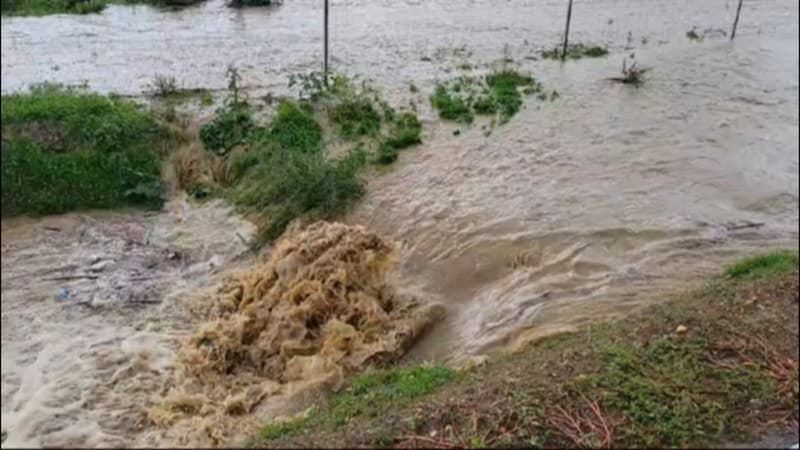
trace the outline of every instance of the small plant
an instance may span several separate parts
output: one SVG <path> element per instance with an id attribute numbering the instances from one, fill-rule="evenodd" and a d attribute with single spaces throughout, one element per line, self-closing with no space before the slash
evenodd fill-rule
<path id="1" fill-rule="evenodd" d="M 651 69 L 647 68 L 638 68 L 634 60 L 629 67 L 627 64 L 627 58 L 623 59 L 622 77 L 615 77 L 609 78 L 613 81 L 625 84 L 631 84 L 635 86 L 641 85 L 644 81 L 644 74 Z"/>
<path id="2" fill-rule="evenodd" d="M 174 76 L 170 76 L 159 74 L 157 74 L 153 79 L 149 85 L 151 93 L 153 96 L 165 98 L 176 94 L 180 91 L 177 80 Z"/>
<path id="3" fill-rule="evenodd" d="M 234 107 L 247 102 L 242 96 L 240 86 L 241 82 L 241 75 L 236 67 L 231 64 L 227 69 L 226 74 L 228 81 L 228 87 L 229 95 L 228 102 Z"/>
<path id="4" fill-rule="evenodd" d="M 697 41 L 702 40 L 702 38 L 697 32 L 695 28 L 692 28 L 692 29 L 686 32 L 686 37 L 690 40 Z"/>
<path id="5" fill-rule="evenodd" d="M 593 58 L 606 56 L 609 53 L 606 47 L 595 45 L 589 45 L 581 43 L 567 45 L 566 59 L 581 59 L 587 57 Z M 563 47 L 557 46 L 549 50 L 542 51 L 541 56 L 546 59 L 562 59 Z"/>
<path id="6" fill-rule="evenodd" d="M 235 146 L 244 142 L 254 125 L 249 109 L 244 105 L 226 106 L 218 110 L 215 118 L 209 123 L 201 127 L 200 132 L 200 138 L 206 149 L 220 155 L 226 154 Z"/>
<path id="7" fill-rule="evenodd" d="M 242 94 L 240 86 L 241 76 L 235 66 L 229 66 L 226 73 L 228 78 L 228 97 L 224 106 L 218 109 L 215 118 L 209 123 L 200 128 L 200 138 L 206 149 L 220 155 L 225 155 L 236 145 L 244 143 L 255 124 L 248 106 Z"/>
<path id="8" fill-rule="evenodd" d="M 201 92 L 200 101 L 201 105 L 205 106 L 209 106 L 214 104 L 214 99 L 210 92 L 208 90 L 204 90 Z"/>
<path id="9" fill-rule="evenodd" d="M 438 110 L 440 115 L 443 119 L 452 120 L 456 122 L 468 124 L 473 121 L 474 115 L 469 106 L 465 100 L 456 95 L 445 85 L 438 85 L 431 97 L 431 105 Z"/>
<path id="10" fill-rule="evenodd" d="M 523 104 L 522 95 L 543 94 L 543 85 L 529 76 L 521 74 L 511 69 L 506 69 L 489 75 L 482 79 L 460 77 L 449 83 L 439 85 L 431 97 L 432 106 L 438 110 L 440 117 L 462 123 L 471 123 L 475 114 L 484 115 L 498 114 L 500 122 L 504 123 L 517 113 Z"/>

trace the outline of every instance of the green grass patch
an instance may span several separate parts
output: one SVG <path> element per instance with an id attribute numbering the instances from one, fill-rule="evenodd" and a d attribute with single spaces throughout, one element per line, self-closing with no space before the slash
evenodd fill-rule
<path id="1" fill-rule="evenodd" d="M 303 430 L 307 425 L 309 421 L 307 417 L 299 417 L 284 421 L 271 423 L 261 428 L 259 435 L 260 439 L 267 441 L 273 440 L 282 437 L 295 435 Z"/>
<path id="2" fill-rule="evenodd" d="M 310 428 L 321 426 L 339 427 L 348 423 L 351 419 L 361 416 L 376 417 L 419 397 L 430 393 L 457 378 L 458 373 L 452 369 L 442 366 L 414 366 L 370 371 L 355 377 L 343 391 L 331 395 L 326 405 L 314 411 L 314 414 L 296 418 L 289 421 L 270 424 L 262 428 L 259 436 L 263 442 L 300 434 Z"/>
<path id="3" fill-rule="evenodd" d="M 567 48 L 566 58 L 571 59 L 594 58 L 607 56 L 608 52 L 607 48 L 602 46 L 579 43 L 574 44 L 569 44 Z M 553 49 L 542 51 L 541 56 L 546 59 L 561 59 L 563 50 L 563 46 L 556 46 Z"/>
<path id="4" fill-rule="evenodd" d="M 415 366 L 413 367 L 368 372 L 357 377 L 351 382 L 349 387 L 343 391 L 332 395 L 329 401 L 329 408 L 326 412 L 328 421 L 332 422 L 336 425 L 342 425 L 348 422 L 351 418 L 364 414 L 374 416 L 394 405 L 400 405 L 405 401 L 433 392 L 437 388 L 453 380 L 456 374 L 453 370 L 443 366 Z"/>
<path id="5" fill-rule="evenodd" d="M 622 413 L 627 421 L 618 439 L 637 446 L 652 447 L 681 447 L 696 443 L 697 436 L 706 436 L 713 440 L 737 430 L 731 428 L 734 421 L 731 416 L 741 409 L 757 405 L 750 400 L 766 398 L 775 393 L 774 385 L 768 377 L 744 366 L 721 368 L 709 363 L 708 344 L 701 336 L 684 340 L 671 336 L 660 337 L 638 346 L 612 337 L 613 331 L 593 331 L 592 336 L 603 368 L 599 372 L 573 381 L 573 388 L 587 396 L 596 397 L 599 393 L 606 407 Z"/>
<path id="6" fill-rule="evenodd" d="M 51 214 L 90 208 L 113 208 L 128 205 L 156 207 L 161 206 L 160 187 L 160 151 L 166 142 L 166 135 L 152 117 L 133 104 L 120 99 L 65 89 L 55 86 L 42 86 L 27 93 L 2 96 L 2 216 Z"/>
<path id="7" fill-rule="evenodd" d="M 769 253 L 748 258 L 729 267 L 726 270 L 727 275 L 733 278 L 751 280 L 772 277 L 789 273 L 797 269 L 798 265 L 798 252 L 786 250 L 778 250 Z"/>

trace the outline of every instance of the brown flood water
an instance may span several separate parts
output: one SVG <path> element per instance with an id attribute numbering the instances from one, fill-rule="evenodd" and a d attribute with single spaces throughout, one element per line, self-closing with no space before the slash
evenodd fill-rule
<path id="1" fill-rule="evenodd" d="M 374 78 L 397 106 L 414 98 L 425 123 L 424 145 L 405 152 L 392 170 L 371 180 L 368 195 L 346 219 L 404 243 L 397 284 L 447 306 L 449 316 L 412 351 L 410 358 L 455 361 L 603 317 L 620 315 L 717 270 L 721 264 L 747 253 L 798 243 L 798 3 L 772 0 L 746 2 L 735 43 L 711 35 L 702 42 L 688 42 L 684 33 L 693 27 L 729 29 L 736 1 L 576 0 L 571 40 L 606 43 L 612 52 L 609 58 L 561 63 L 528 59 L 558 40 L 565 10 L 565 1 L 408 1 L 344 0 L 332 2 L 332 55 L 335 69 Z M 219 269 L 249 259 L 243 242 L 252 230 L 221 205 L 189 206 L 177 201 L 161 213 L 76 214 L 39 220 L 2 221 L 2 423 L 9 436 L 3 446 L 74 445 L 135 445 L 144 441 L 131 415 L 162 386 L 171 367 L 175 340 L 191 326 L 184 310 L 191 293 L 212 284 Z M 138 95 L 156 72 L 175 75 L 188 87 L 224 88 L 224 66 L 237 63 L 252 94 L 282 90 L 289 72 L 318 68 L 321 45 L 321 1 L 297 0 L 272 9 L 231 11 L 215 0 L 178 12 L 161 12 L 145 6 L 111 6 L 101 15 L 2 19 L 2 91 L 9 92 L 43 80 L 77 84 L 86 79 L 93 90 Z M 455 75 L 460 62 L 491 64 L 505 53 L 562 96 L 555 102 L 527 101 L 527 108 L 487 137 L 478 123 L 453 136 L 454 125 L 438 123 L 425 98 L 437 81 Z M 619 73 L 622 56 L 633 52 L 641 65 L 653 68 L 645 84 L 637 89 L 604 80 Z M 422 92 L 414 97 L 407 89 L 412 79 Z M 75 274 L 98 278 L 45 280 Z M 61 288 L 71 289 L 67 300 L 55 300 Z"/>

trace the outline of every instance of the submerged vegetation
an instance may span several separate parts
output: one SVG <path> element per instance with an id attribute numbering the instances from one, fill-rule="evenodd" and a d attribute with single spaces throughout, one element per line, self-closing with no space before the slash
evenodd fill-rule
<path id="1" fill-rule="evenodd" d="M 228 0 L 228 6 L 234 8 L 252 7 L 265 6 L 270 6 L 276 3 L 274 0 Z"/>
<path id="2" fill-rule="evenodd" d="M 38 16 L 52 14 L 87 14 L 101 11 L 107 6 L 107 0 L 2 0 L 2 14 L 12 16 Z"/>
<path id="3" fill-rule="evenodd" d="M 166 142 L 166 134 L 151 116 L 131 103 L 118 99 L 51 85 L 36 87 L 27 93 L 2 96 L 2 216 L 25 214 L 49 214 L 89 208 L 110 208 L 128 205 L 160 207 L 160 160 L 162 148 Z"/>
<path id="4" fill-rule="evenodd" d="M 575 59 L 590 58 L 603 57 L 607 55 L 608 51 L 606 47 L 595 45 L 591 45 L 581 43 L 571 44 L 567 45 L 566 59 Z M 549 50 L 545 50 L 541 52 L 541 56 L 546 59 L 562 59 L 563 47 L 561 46 L 557 46 Z"/>
<path id="5" fill-rule="evenodd" d="M 507 69 L 481 78 L 462 76 L 450 82 L 438 85 L 431 97 L 431 105 L 438 110 L 441 118 L 467 124 L 472 122 L 475 115 L 498 115 L 501 123 L 506 122 L 519 111 L 523 103 L 522 95 L 538 94 L 538 98 L 543 99 L 547 98 L 542 85 L 530 76 L 524 75 L 512 70 Z"/>
<path id="6" fill-rule="evenodd" d="M 55 14 L 85 14 L 102 12 L 110 4 L 114 3 L 123 5 L 148 4 L 156 7 L 172 9 L 177 9 L 198 4 L 206 0 L 2 0 L 2 14 L 10 16 L 39 16 Z M 277 3 L 273 0 L 229 0 L 228 6 L 234 8 L 257 6 L 268 6 Z"/>
<path id="7" fill-rule="evenodd" d="M 594 325 L 574 333 L 564 333 L 540 340 L 517 353 L 505 355 L 476 368 L 454 373 L 441 369 L 411 366 L 382 372 L 385 379 L 410 379 L 425 388 L 413 389 L 414 395 L 400 394 L 401 390 L 363 375 L 350 383 L 349 388 L 316 406 L 312 414 L 286 422 L 267 425 L 254 444 L 284 448 L 290 446 L 415 446 L 445 448 L 474 447 L 559 447 L 584 448 L 637 447 L 701 447 L 746 441 L 769 431 L 795 430 L 798 418 L 798 269 L 796 252 L 778 251 L 742 261 L 728 268 L 725 277 L 716 277 L 702 288 L 648 308 L 623 321 Z"/>

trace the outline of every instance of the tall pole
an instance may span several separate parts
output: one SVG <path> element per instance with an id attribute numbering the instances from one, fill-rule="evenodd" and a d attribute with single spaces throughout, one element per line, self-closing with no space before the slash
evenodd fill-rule
<path id="1" fill-rule="evenodd" d="M 568 7 L 565 30 L 563 47 L 562 56 L 563 61 L 566 57 L 568 45 L 568 38 L 571 19 L 572 7 L 573 0 L 569 0 Z"/>
<path id="2" fill-rule="evenodd" d="M 743 0 L 739 0 L 737 9 L 735 19 L 732 30 L 730 39 L 733 40 L 735 36 L 737 28 L 741 10 L 742 8 Z"/>
<path id="3" fill-rule="evenodd" d="M 326 88 L 328 84 L 328 40 L 329 7 L 329 0 L 324 0 L 324 64 L 323 68 L 324 74 L 324 81 Z"/>

